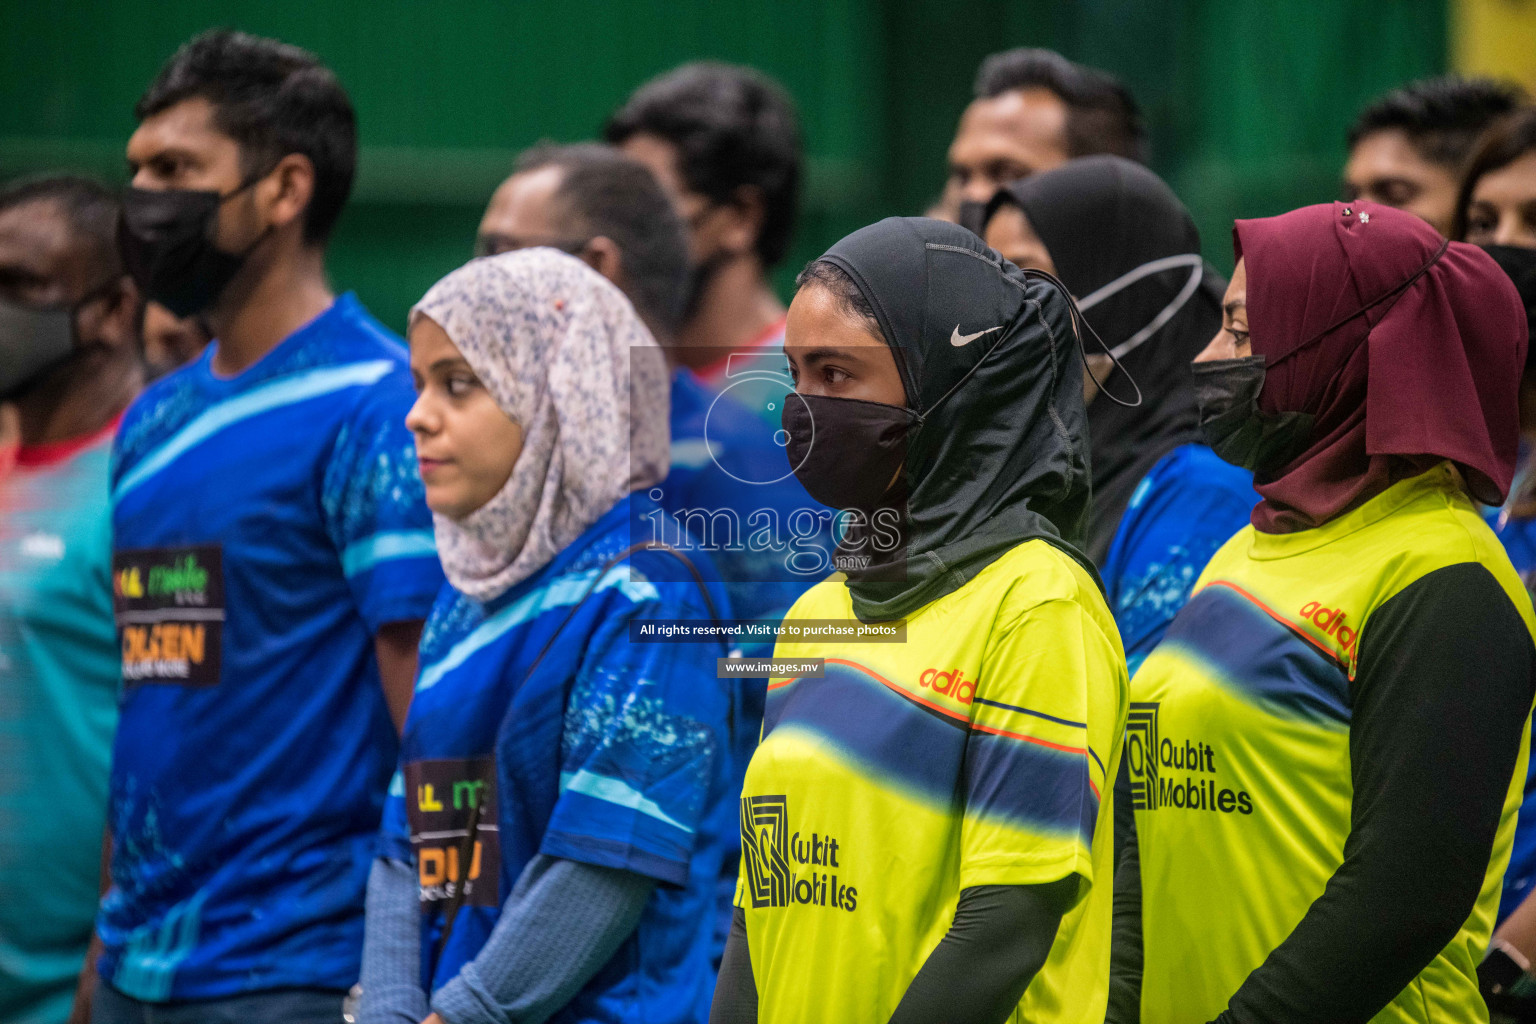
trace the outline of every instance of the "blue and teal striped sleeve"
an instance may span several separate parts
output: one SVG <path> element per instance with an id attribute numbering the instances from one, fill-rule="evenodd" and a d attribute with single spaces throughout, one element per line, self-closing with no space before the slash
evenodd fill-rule
<path id="1" fill-rule="evenodd" d="M 389 622 L 425 619 L 444 580 L 436 554 L 431 517 L 426 505 L 412 438 L 403 421 L 413 397 L 401 374 L 394 374 L 374 385 L 337 437 L 323 483 L 322 499 L 325 524 L 362 617 L 374 631 Z"/>
<path id="2" fill-rule="evenodd" d="M 722 786 L 728 754 L 729 698 L 723 682 L 715 678 L 715 658 L 724 652 L 721 643 L 632 643 L 628 634 L 631 619 L 704 618 L 694 583 L 643 582 L 648 593 L 609 591 L 604 618 L 593 632 L 568 700 L 562 735 L 560 793 L 540 849 L 542 854 L 636 872 L 670 884 L 684 885 L 712 793 Z"/>

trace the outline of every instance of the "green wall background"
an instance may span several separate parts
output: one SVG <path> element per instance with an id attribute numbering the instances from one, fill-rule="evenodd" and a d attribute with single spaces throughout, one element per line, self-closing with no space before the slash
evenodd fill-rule
<path id="1" fill-rule="evenodd" d="M 782 81 L 799 103 L 810 163 L 803 213 L 794 251 L 776 278 L 785 290 L 796 268 L 846 232 L 884 215 L 920 213 L 942 186 L 945 150 L 981 57 L 1012 45 L 1043 45 L 1120 74 L 1144 106 L 1152 136 L 1153 163 L 1193 209 L 1212 261 L 1230 267 L 1230 219 L 1265 215 L 1335 196 L 1348 122 L 1362 103 L 1387 87 L 1445 69 L 1448 49 L 1446 0 L 1085 0 L 1075 3 L 1015 0 L 681 0 L 648 3 L 599 0 L 192 0 L 0 1 L 0 179 L 47 170 L 83 170 L 120 183 L 133 103 L 163 60 L 185 39 L 204 28 L 228 25 L 312 48 L 338 72 L 358 108 L 363 146 L 357 188 L 331 248 L 331 274 L 395 327 L 430 283 L 468 257 L 479 213 L 519 149 L 542 139 L 573 141 L 593 137 L 607 114 L 640 82 L 687 59 L 710 58 L 755 65 Z"/>

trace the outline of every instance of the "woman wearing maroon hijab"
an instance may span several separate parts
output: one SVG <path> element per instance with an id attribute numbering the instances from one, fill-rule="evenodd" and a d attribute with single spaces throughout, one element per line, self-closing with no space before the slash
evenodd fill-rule
<path id="1" fill-rule="evenodd" d="M 1203 426 L 1216 453 L 1253 471 L 1260 496 L 1251 523 L 1217 553 L 1196 583 L 1194 594 L 1133 680 L 1123 784 L 1135 820 L 1119 869 L 1111 1020 L 1169 1022 L 1487 1021 L 1475 974 L 1490 937 L 1524 777 L 1536 655 L 1530 599 L 1474 502 L 1499 503 L 1510 485 L 1517 448 L 1517 388 L 1527 344 L 1523 305 L 1499 267 L 1476 247 L 1446 242 L 1416 217 L 1369 203 L 1334 203 L 1236 224 L 1237 267 L 1224 300 L 1223 330 L 1194 364 Z"/>

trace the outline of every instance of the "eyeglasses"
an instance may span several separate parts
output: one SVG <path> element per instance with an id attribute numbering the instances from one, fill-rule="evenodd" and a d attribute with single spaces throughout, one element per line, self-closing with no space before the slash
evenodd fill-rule
<path id="1" fill-rule="evenodd" d="M 487 233 L 477 237 L 474 253 L 476 257 L 492 256 L 521 249 L 536 247 L 545 247 L 554 248 L 572 255 L 580 255 L 591 241 L 592 237 L 576 238 L 527 238 L 505 234 Z"/>

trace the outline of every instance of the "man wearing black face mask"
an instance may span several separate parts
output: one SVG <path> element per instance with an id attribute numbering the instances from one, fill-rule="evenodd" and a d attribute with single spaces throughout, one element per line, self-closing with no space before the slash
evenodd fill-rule
<path id="1" fill-rule="evenodd" d="M 684 322 L 677 334 L 674 355 L 713 387 L 732 372 L 729 355 L 758 349 L 775 352 L 783 345 L 785 309 L 766 275 L 786 254 L 797 214 L 803 152 L 793 103 L 778 85 L 752 69 L 705 62 L 684 65 L 643 85 L 605 125 L 605 139 L 653 171 L 687 226 L 693 267 Z M 777 427 L 778 411 L 761 411 Z"/>
<path id="2" fill-rule="evenodd" d="M 0 418 L 12 424 L 14 450 L 0 472 L 0 761 L 0 1020 L 64 1020 L 91 933 L 100 873 L 98 842 L 102 833 L 119 673 L 111 597 L 107 462 L 117 421 L 143 382 L 136 328 L 140 302 L 134 285 L 123 273 L 114 240 L 119 206 L 113 193 L 91 180 L 51 176 L 0 189 Z"/>
<path id="3" fill-rule="evenodd" d="M 133 181 L 123 200 L 122 243 L 127 267 L 148 297 L 179 317 L 199 317 L 216 335 L 199 360 L 155 382 L 127 414 L 114 451 L 112 490 L 114 579 L 125 684 L 109 794 L 112 884 L 97 922 L 102 955 L 91 1014 L 98 1024 L 156 1021 L 334 1021 L 358 975 L 365 887 L 382 805 L 415 672 L 416 638 L 442 580 L 405 413 L 414 399 L 404 347 L 350 295 L 333 296 L 324 270 L 325 244 L 350 191 L 356 160 L 356 119 L 344 89 L 314 55 L 276 41 L 216 30 L 192 39 L 169 60 L 136 106 L 140 124 L 126 146 Z"/>

